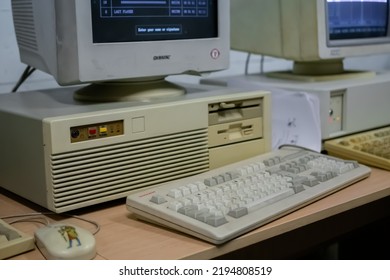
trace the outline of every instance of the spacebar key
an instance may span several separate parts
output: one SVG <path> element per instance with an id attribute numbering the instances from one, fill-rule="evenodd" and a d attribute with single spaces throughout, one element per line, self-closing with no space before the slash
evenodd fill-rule
<path id="1" fill-rule="evenodd" d="M 294 195 L 296 193 L 291 189 L 289 188 L 273 194 L 267 196 L 258 200 L 249 203 L 245 205 L 247 207 L 248 211 L 249 212 L 253 212 L 261 208 L 281 200 L 290 196 Z"/>

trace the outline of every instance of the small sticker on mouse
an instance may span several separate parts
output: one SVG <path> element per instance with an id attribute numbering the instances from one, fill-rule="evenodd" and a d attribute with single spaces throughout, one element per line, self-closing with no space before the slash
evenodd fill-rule
<path id="1" fill-rule="evenodd" d="M 68 249 L 73 247 L 73 241 L 76 240 L 77 242 L 77 246 L 81 246 L 81 242 L 78 236 L 78 234 L 74 226 L 61 226 L 59 230 L 58 231 L 64 239 L 66 243 L 67 241 L 68 243 Z"/>

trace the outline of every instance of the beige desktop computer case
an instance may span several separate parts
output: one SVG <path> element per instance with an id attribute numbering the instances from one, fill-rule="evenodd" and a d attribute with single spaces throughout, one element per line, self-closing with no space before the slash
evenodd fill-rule
<path id="1" fill-rule="evenodd" d="M 81 103 L 73 100 L 73 88 L 67 88 L 0 95 L 0 119 L 2 134 L 0 141 L 2 152 L 0 163 L 0 186 L 57 213 L 63 212 L 128 196 L 130 192 L 175 179 L 192 175 L 239 160 L 267 152 L 271 149 L 270 98 L 269 93 L 261 91 L 244 91 L 230 88 L 195 85 L 185 85 L 187 93 L 181 97 L 141 102 Z"/>

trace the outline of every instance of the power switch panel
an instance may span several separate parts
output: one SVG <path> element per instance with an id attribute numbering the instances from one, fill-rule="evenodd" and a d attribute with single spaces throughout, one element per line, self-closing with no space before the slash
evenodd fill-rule
<path id="1" fill-rule="evenodd" d="M 121 121 L 117 121 L 102 123 L 94 124 L 82 126 L 72 127 L 70 129 L 70 137 L 71 143 L 75 143 L 85 141 L 96 139 L 100 139 L 114 136 L 123 135 L 124 133 L 124 127 L 123 120 L 119 120 Z"/>
<path id="2" fill-rule="evenodd" d="M 343 127 L 343 100 L 344 96 L 343 93 L 345 92 L 335 92 L 331 94 L 330 99 L 329 113 L 328 122 L 329 133 L 336 133 L 342 131 Z"/>

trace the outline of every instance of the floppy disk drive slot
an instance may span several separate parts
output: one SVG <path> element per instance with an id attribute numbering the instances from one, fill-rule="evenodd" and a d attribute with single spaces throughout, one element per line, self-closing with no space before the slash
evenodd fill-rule
<path id="1" fill-rule="evenodd" d="M 240 121 L 209 126 L 209 147 L 213 147 L 222 145 L 226 145 L 234 143 L 257 139 L 262 138 L 262 118 L 254 118 Z"/>
<path id="2" fill-rule="evenodd" d="M 214 104 L 209 104 L 209 126 L 214 125 L 242 120 L 257 118 L 262 117 L 262 99 L 254 99 L 237 102 L 222 102 Z"/>

